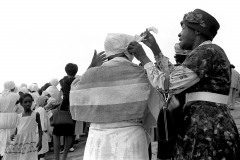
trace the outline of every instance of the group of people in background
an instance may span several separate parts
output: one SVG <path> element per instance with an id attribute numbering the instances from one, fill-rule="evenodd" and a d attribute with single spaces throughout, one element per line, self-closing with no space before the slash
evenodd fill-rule
<path id="1" fill-rule="evenodd" d="M 49 82 L 40 88 L 34 83 L 28 86 L 24 83 L 18 88 L 13 81 L 8 81 L 4 83 L 4 90 L 0 95 L 0 151 L 1 159 L 12 160 L 12 159 L 21 160 L 31 160 L 38 159 L 43 160 L 46 153 L 52 150 L 55 154 L 55 159 L 59 159 L 59 154 L 62 153 L 64 158 L 62 159 L 66 159 L 68 152 L 74 152 L 73 143 L 80 140 L 80 136 L 83 132 L 84 122 L 79 121 L 70 126 L 58 126 L 54 127 L 50 125 L 50 119 L 52 115 L 52 109 L 58 108 L 61 110 L 69 110 L 69 96 L 71 83 L 72 83 L 78 70 L 78 66 L 72 63 L 68 63 L 65 68 L 66 74 L 59 82 L 58 79 L 54 78 Z M 56 87 L 60 84 L 60 90 Z"/>
<path id="2" fill-rule="evenodd" d="M 44 159 L 44 154 L 49 151 L 49 142 L 53 139 L 55 160 L 59 160 L 59 154 L 63 152 L 62 160 L 66 160 L 69 151 L 72 147 L 75 136 L 83 132 L 83 122 L 90 123 L 89 132 L 84 154 L 84 160 L 120 159 L 135 160 L 144 160 L 151 159 L 152 128 L 156 126 L 160 109 L 165 103 L 166 89 L 171 98 L 169 103 L 176 129 L 176 142 L 169 158 L 161 158 L 167 155 L 158 149 L 158 159 L 191 160 L 207 159 L 212 160 L 240 160 L 240 137 L 235 123 L 230 113 L 230 109 L 234 109 L 235 98 L 239 95 L 240 77 L 228 59 L 223 49 L 212 42 L 217 33 L 220 26 L 216 19 L 208 13 L 200 9 L 196 9 L 184 15 L 183 19 L 180 23 L 182 29 L 178 36 L 180 42 L 174 45 L 176 65 L 169 63 L 169 58 L 164 55 L 154 37 L 150 32 L 154 28 L 148 29 L 141 34 L 135 36 L 119 33 L 109 33 L 106 38 L 104 44 L 105 51 L 99 53 L 95 52 L 92 60 L 86 72 L 81 76 L 77 76 L 78 66 L 72 63 L 68 63 L 65 68 L 66 74 L 60 81 L 53 79 L 40 89 L 35 83 L 29 86 L 22 84 L 18 91 L 13 81 L 9 81 L 4 84 L 4 90 L 0 95 L 0 154 L 4 160 L 14 159 L 19 160 L 25 160 Z M 51 110 L 56 108 L 66 111 L 70 111 L 75 124 L 50 127 Z M 153 53 L 156 62 L 152 63 L 140 43 L 144 43 Z M 62 152 L 60 148 L 60 137 L 64 137 L 64 145 Z M 140 65 L 132 63 L 134 57 L 139 61 Z M 165 148 L 159 143 L 157 148 Z M 158 130 L 158 135 L 163 131 Z M 60 84 L 60 90 L 56 87 Z M 165 84 L 169 84 L 167 89 Z"/>

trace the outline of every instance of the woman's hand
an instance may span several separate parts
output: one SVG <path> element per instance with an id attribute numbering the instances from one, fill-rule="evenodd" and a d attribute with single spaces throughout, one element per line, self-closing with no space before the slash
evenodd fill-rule
<path id="1" fill-rule="evenodd" d="M 134 54 L 135 57 L 140 61 L 143 66 L 147 63 L 151 61 L 150 60 L 147 56 L 143 48 L 138 42 L 134 41 L 135 42 L 131 42 L 128 47 L 128 52 Z"/>
<path id="2" fill-rule="evenodd" d="M 146 29 L 146 31 L 142 33 L 141 32 L 141 36 L 144 36 L 145 37 L 142 41 L 144 44 L 150 48 L 157 43 L 156 42 L 156 41 L 153 35 Z"/>
<path id="3" fill-rule="evenodd" d="M 104 51 L 103 51 L 99 53 L 98 54 L 96 50 L 94 50 L 94 53 L 91 64 L 90 64 L 89 68 L 94 67 L 101 66 L 107 59 Z"/>
<path id="4" fill-rule="evenodd" d="M 145 36 L 145 37 L 142 42 L 151 49 L 154 55 L 155 56 L 160 55 L 158 54 L 162 52 L 161 51 L 156 41 L 156 40 L 152 34 L 146 29 L 146 31 L 142 33 L 141 32 L 141 36 Z"/>

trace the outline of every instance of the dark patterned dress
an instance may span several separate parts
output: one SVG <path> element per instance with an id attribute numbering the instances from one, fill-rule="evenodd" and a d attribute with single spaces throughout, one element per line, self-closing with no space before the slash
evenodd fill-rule
<path id="1" fill-rule="evenodd" d="M 178 136 L 174 154 L 174 159 L 179 160 L 240 160 L 239 138 L 239 134 L 235 123 L 226 104 L 217 103 L 205 101 L 193 101 L 185 103 L 180 112 L 182 119 L 179 128 Z M 184 97 L 184 93 L 199 92 L 208 92 L 220 94 L 228 96 L 230 88 L 230 63 L 224 51 L 218 46 L 214 44 L 204 44 L 192 51 L 180 67 L 175 68 L 170 75 L 171 78 L 170 83 L 170 91 L 180 97 Z M 144 66 L 147 71 L 149 79 L 153 86 L 161 88 L 162 87 L 165 74 L 156 69 L 153 65 L 148 64 L 148 66 Z"/>

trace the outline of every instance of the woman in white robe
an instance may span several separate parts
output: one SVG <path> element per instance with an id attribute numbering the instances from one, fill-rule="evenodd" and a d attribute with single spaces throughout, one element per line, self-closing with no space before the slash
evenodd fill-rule
<path id="1" fill-rule="evenodd" d="M 141 36 L 134 36 L 123 34 L 116 34 L 112 33 L 107 36 L 104 44 L 106 56 L 109 60 L 97 68 L 96 65 L 90 65 L 89 69 L 83 74 L 81 78 L 77 78 L 71 85 L 70 100 L 70 109 L 73 120 L 91 122 L 87 141 L 84 153 L 84 160 L 106 160 L 104 159 L 118 160 L 122 159 L 127 160 L 148 160 L 149 158 L 148 150 L 150 138 L 146 133 L 147 130 L 156 124 L 156 118 L 160 108 L 155 104 L 160 104 L 158 93 L 154 94 L 155 90 L 151 90 L 151 86 L 143 68 L 133 63 L 132 62 L 134 56 L 127 52 L 127 46 L 132 41 L 141 39 Z M 156 99 L 151 99 L 152 95 L 155 95 Z"/>
<path id="2" fill-rule="evenodd" d="M 40 160 L 42 159 L 40 158 L 44 158 L 45 152 L 46 154 L 49 150 L 48 139 L 47 127 L 48 129 L 48 119 L 47 114 L 44 108 L 44 107 L 47 103 L 47 99 L 49 99 L 45 96 L 39 96 L 36 101 L 36 105 L 35 112 L 38 112 L 40 115 L 40 119 L 43 133 L 42 140 L 42 148 L 38 153 Z M 38 131 L 37 132 L 38 134 Z"/>
<path id="3" fill-rule="evenodd" d="M 46 93 L 50 94 L 50 96 L 56 100 L 55 105 L 58 105 L 61 101 L 61 97 L 59 89 L 58 90 L 57 86 L 59 83 L 59 81 L 55 78 L 50 81 L 51 86 L 48 87 L 45 92 L 48 92 Z"/>
<path id="4" fill-rule="evenodd" d="M 15 88 L 15 83 L 12 81 L 8 81 L 4 83 L 4 90 L 0 95 L 0 155 L 3 156 L 5 152 L 6 146 L 10 141 L 10 137 L 11 135 L 14 131 L 16 127 L 17 119 L 17 112 L 18 108 L 16 104 L 20 97 L 19 94 L 15 93 L 14 94 Z"/>

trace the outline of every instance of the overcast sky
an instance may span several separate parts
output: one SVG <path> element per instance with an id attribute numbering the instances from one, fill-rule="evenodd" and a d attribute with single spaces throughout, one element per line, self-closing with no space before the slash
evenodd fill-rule
<path id="1" fill-rule="evenodd" d="M 197 8 L 203 9 L 213 15 L 220 22 L 220 29 L 213 42 L 221 46 L 225 51 L 231 63 L 236 66 L 236 70 L 240 71 L 240 53 L 239 49 L 240 43 L 240 15 L 240 0 L 154 0 L 0 0 L 0 52 L 1 56 L 0 67 L 0 90 L 2 91 L 4 81 L 13 80 L 18 85 L 25 82 L 29 85 L 32 83 L 38 83 L 39 87 L 48 82 L 53 78 L 61 79 L 66 74 L 64 70 L 65 65 L 70 62 L 78 65 L 79 69 L 78 74 L 83 74 L 89 65 L 95 48 L 99 52 L 104 50 L 103 44 L 107 33 L 122 33 L 134 35 L 139 34 L 149 27 L 154 26 L 159 30 L 159 34 L 154 34 L 163 53 L 173 62 L 174 48 L 174 44 L 178 42 L 178 34 L 181 30 L 180 23 L 184 14 Z M 148 49 L 144 47 L 152 60 L 153 58 L 152 53 Z"/>

